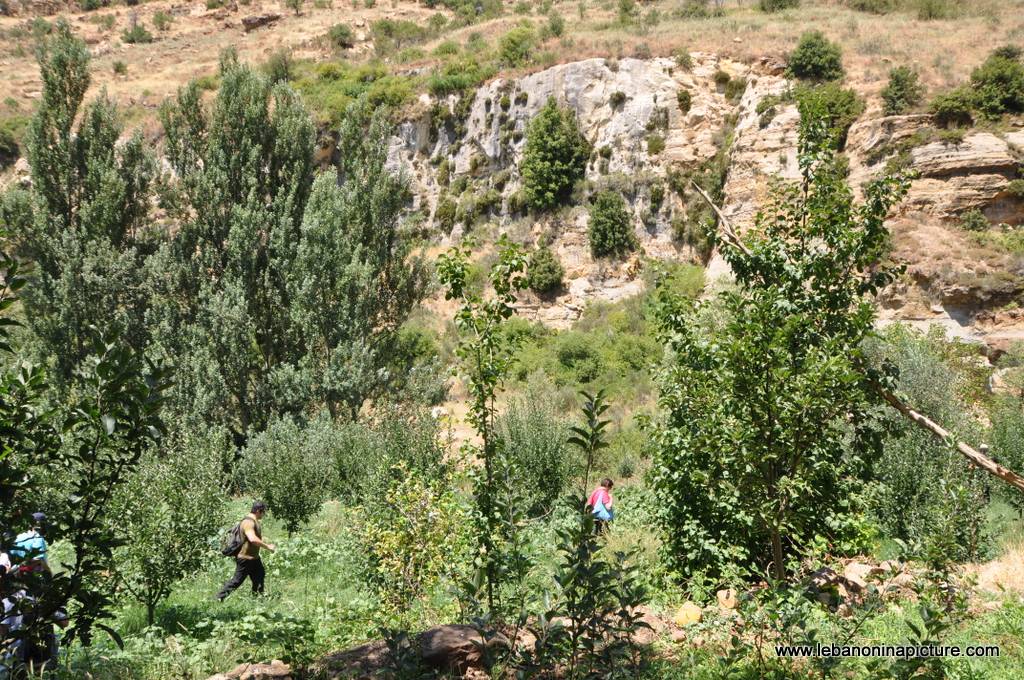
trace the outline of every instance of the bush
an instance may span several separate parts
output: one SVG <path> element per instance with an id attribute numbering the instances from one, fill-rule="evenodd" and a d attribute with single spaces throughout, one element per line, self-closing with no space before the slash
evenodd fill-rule
<path id="1" fill-rule="evenodd" d="M 688 113 L 692 105 L 692 96 L 689 90 L 681 87 L 677 92 L 677 103 L 681 113 L 685 114 Z"/>
<path id="2" fill-rule="evenodd" d="M 330 27 L 327 34 L 330 44 L 339 49 L 348 49 L 354 46 L 355 42 L 355 37 L 354 33 L 349 25 L 339 23 Z"/>
<path id="3" fill-rule="evenodd" d="M 497 431 L 499 446 L 507 453 L 514 464 L 512 468 L 518 478 L 512 481 L 524 493 L 528 515 L 539 516 L 551 511 L 571 481 L 576 470 L 566 445 L 569 434 L 566 426 L 558 416 L 550 399 L 539 388 L 532 386 L 523 398 L 513 400 L 498 420 Z"/>
<path id="4" fill-rule="evenodd" d="M 903 113 L 918 105 L 923 99 L 924 90 L 919 81 L 918 73 L 907 66 L 900 66 L 890 70 L 888 83 L 881 93 L 883 104 L 883 112 L 887 115 L 895 115 Z"/>
<path id="5" fill-rule="evenodd" d="M 162 32 L 168 30 L 173 22 L 173 16 L 161 10 L 156 12 L 155 12 L 152 18 L 152 23 L 157 30 Z"/>
<path id="6" fill-rule="evenodd" d="M 565 22 L 562 16 L 556 13 L 552 13 L 548 18 L 548 21 L 544 31 L 547 37 L 561 37 L 565 31 Z"/>
<path id="7" fill-rule="evenodd" d="M 970 126 L 973 122 L 972 112 L 973 106 L 973 99 L 972 94 L 967 88 L 961 87 L 939 95 L 935 96 L 928 108 L 938 126 L 942 127 L 959 126 Z"/>
<path id="8" fill-rule="evenodd" d="M 679 48 L 674 53 L 674 57 L 676 65 L 685 70 L 690 70 L 694 64 L 691 56 L 687 50 L 683 48 Z"/>
<path id="9" fill-rule="evenodd" d="M 360 534 L 364 550 L 369 560 L 371 582 L 388 611 L 399 616 L 407 615 L 411 607 L 430 593 L 444 577 L 452 577 L 467 560 L 470 541 L 468 530 L 471 523 L 468 511 L 459 501 L 454 489 L 454 480 L 428 480 L 420 473 L 399 465 L 391 470 L 391 482 L 386 491 L 369 502 L 364 530 Z"/>
<path id="10" fill-rule="evenodd" d="M 321 418 L 306 426 L 301 426 L 289 418 L 282 418 L 271 422 L 264 432 L 252 435 L 243 453 L 239 469 L 239 475 L 243 488 L 263 499 L 273 515 L 282 521 L 290 536 L 318 513 L 329 492 L 335 485 L 335 475 L 331 465 L 333 453 L 330 438 L 323 435 L 331 431 L 331 424 L 327 418 Z"/>
<path id="11" fill-rule="evenodd" d="M 1009 182 L 1005 190 L 1012 196 L 1019 199 L 1024 199 L 1024 179 L 1015 179 Z"/>
<path id="12" fill-rule="evenodd" d="M 617 108 L 623 105 L 627 98 L 624 92 L 620 91 L 615 91 L 610 95 L 609 100 L 610 107 Z"/>
<path id="13" fill-rule="evenodd" d="M 113 63 L 112 68 L 113 72 L 117 75 L 123 75 L 127 74 L 128 68 L 125 62 L 117 60 Z"/>
<path id="14" fill-rule="evenodd" d="M 996 118 L 1006 113 L 1018 113 L 1024 111 L 1024 64 L 1017 58 L 1010 58 L 1001 54 L 991 54 L 984 63 L 972 72 L 971 79 L 975 107 L 987 118 Z"/>
<path id="15" fill-rule="evenodd" d="M 589 243 L 593 257 L 620 256 L 636 248 L 637 244 L 632 225 L 632 218 L 628 211 L 626 203 L 620 193 L 610 191 L 602 191 L 595 196 L 590 210 L 589 231 Z"/>
<path id="16" fill-rule="evenodd" d="M 84 11 L 94 11 L 102 6 L 101 0 L 80 0 L 79 4 L 83 12 Z M 6 12 L 0 12 L 0 14 L 4 14 Z M 0 3 L 0 7 L 4 4 Z"/>
<path id="17" fill-rule="evenodd" d="M 525 197 L 531 207 L 542 210 L 549 210 L 564 202 L 570 195 L 575 184 L 583 178 L 591 147 L 580 131 L 574 113 L 559 106 L 552 97 L 545 105 L 529 125 L 521 166 Z"/>
<path id="18" fill-rule="evenodd" d="M 916 0 L 917 15 L 920 20 L 929 20 L 948 19 L 953 18 L 960 13 L 960 0 Z"/>
<path id="19" fill-rule="evenodd" d="M 793 8 L 799 7 L 800 0 L 760 0 L 759 5 L 760 9 L 765 12 L 771 13 Z"/>
<path id="20" fill-rule="evenodd" d="M 985 545 L 984 528 L 986 501 L 984 495 L 985 475 L 964 462 L 958 452 L 896 415 L 886 415 L 890 422 L 881 459 L 875 466 L 880 482 L 875 498 L 875 516 L 888 535 L 908 542 L 913 554 L 925 556 L 937 549 L 943 550 L 947 559 L 962 561 L 977 558 Z M 882 333 L 881 342 L 868 344 L 876 363 L 886 359 L 899 368 L 899 388 L 916 407 L 957 434 L 970 440 L 980 434 L 967 405 L 970 392 L 969 375 L 973 352 L 964 346 L 947 343 L 942 332 L 925 335 L 895 323 Z"/>
<path id="21" fill-rule="evenodd" d="M 818 82 L 823 81 L 837 80 L 843 77 L 843 71 L 841 50 L 838 45 L 830 41 L 819 31 L 809 31 L 802 35 L 796 48 L 790 56 L 788 71 L 789 75 L 796 78 Z"/>
<path id="22" fill-rule="evenodd" d="M 988 219 L 980 209 L 976 208 L 972 208 L 964 212 L 960 217 L 959 224 L 960 228 L 967 231 L 980 232 L 987 231 L 991 226 Z"/>
<path id="23" fill-rule="evenodd" d="M 133 19 L 130 27 L 123 32 L 121 37 L 123 42 L 129 44 L 146 44 L 151 43 L 155 40 L 152 35 L 141 22 Z"/>
<path id="24" fill-rule="evenodd" d="M 845 145 L 848 129 L 864 110 L 864 103 L 853 90 L 844 88 L 834 81 L 811 87 L 803 86 L 796 88 L 795 94 L 802 116 L 809 114 L 826 122 L 829 127 L 834 148 L 841 150 Z"/>
<path id="25" fill-rule="evenodd" d="M 292 79 L 293 62 L 289 52 L 285 47 L 273 52 L 264 65 L 262 69 L 271 83 L 287 82 Z"/>
<path id="26" fill-rule="evenodd" d="M 557 255 L 548 247 L 544 246 L 536 250 L 531 254 L 527 267 L 527 286 L 537 294 L 547 294 L 557 291 L 562 287 L 565 270 Z"/>
<path id="27" fill-rule="evenodd" d="M 20 149 L 16 138 L 13 132 L 5 126 L 0 125 L 0 170 L 14 163 L 20 157 Z"/>
<path id="28" fill-rule="evenodd" d="M 661 135 L 655 134 L 650 134 L 647 138 L 647 151 L 649 155 L 657 155 L 664 151 L 665 147 L 665 140 Z"/>
<path id="29" fill-rule="evenodd" d="M 859 11 L 877 14 L 887 14 L 893 11 L 897 8 L 899 0 L 847 0 L 846 5 L 854 10 Z"/>
<path id="30" fill-rule="evenodd" d="M 535 33 L 530 26 L 524 25 L 512 29 L 502 36 L 499 42 L 499 56 L 502 62 L 508 66 L 516 67 L 531 63 L 537 42 Z"/>

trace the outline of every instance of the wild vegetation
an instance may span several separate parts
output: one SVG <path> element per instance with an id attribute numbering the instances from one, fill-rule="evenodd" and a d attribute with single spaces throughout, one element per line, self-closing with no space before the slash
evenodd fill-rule
<path id="1" fill-rule="evenodd" d="M 791 103 L 799 110 L 798 182 L 773 186 L 752 230 L 737 236 L 717 209 L 724 196 L 735 118 L 726 117 L 710 158 L 661 178 L 586 177 L 613 149 L 593 148 L 572 109 L 552 96 L 520 133 L 522 193 L 505 196 L 474 155 L 463 172 L 450 157 L 430 159 L 439 189 L 432 233 L 423 224 L 431 208 L 388 159 L 396 122 L 422 91 L 451 99 L 428 112 L 435 133 L 459 135 L 477 86 L 497 73 L 552 63 L 591 10 L 616 33 L 651 41 L 670 22 L 726 22 L 735 10 L 717 2 L 683 2 L 669 12 L 631 2 L 517 5 L 442 0 L 429 19 L 378 18 L 367 25 L 373 55 L 347 23 L 326 25 L 329 60 L 311 63 L 282 48 L 256 67 L 231 50 L 221 53 L 216 75 L 185 84 L 159 107 L 159 134 L 134 130 L 137 117 L 92 85 L 101 69 L 65 21 L 38 25 L 41 93 L 31 116 L 0 131 L 0 166 L 24 152 L 31 179 L 0 194 L 0 430 L 0 527 L 21 530 L 36 510 L 46 511 L 54 574 L 25 584 L 41 596 L 40 627 L 58 610 L 70 616 L 54 677 L 110 679 L 204 678 L 241 662 L 280 659 L 312 677 L 327 654 L 379 639 L 388 649 L 384 678 L 440 677 L 421 665 L 414 634 L 438 624 L 465 623 L 482 636 L 485 672 L 491 678 L 1017 678 L 1024 669 L 1020 594 L 976 590 L 968 564 L 1020 553 L 1022 493 L 969 465 L 958 451 L 888 407 L 895 393 L 966 442 L 990 442 L 995 461 L 1024 471 L 1022 354 L 1012 347 L 991 367 L 968 345 L 894 325 L 878 330 L 874 297 L 904 274 L 892 259 L 888 217 L 911 181 L 895 163 L 855 199 L 843 150 L 850 126 L 866 109 L 835 31 L 795 33 L 788 47 L 792 87 L 756 110 L 762 128 Z M 1005 46 L 975 64 L 968 86 L 944 92 L 921 70 L 895 65 L 877 99 L 886 115 L 919 111 L 929 93 L 937 125 L 1001 124 L 1024 107 L 1021 52 Z M 578 263 L 555 246 L 559 229 L 577 217 L 595 267 L 637 267 L 642 291 L 613 302 L 593 301 L 560 330 L 519 316 L 563 294 Z M 266 597 L 210 601 L 230 567 L 215 547 L 256 497 L 269 504 Z M 775 644 L 999 645 L 1000 658 L 785 658 Z M 638 240 L 651 215 L 678 197 L 673 244 L 724 256 L 735 281 L 708 287 L 700 264 L 647 260 Z M 901 13 L 930 22 L 969 14 L 958 2 L 850 2 L 842 12 Z M 584 499 L 604 476 L 614 478 L 616 520 L 600 535 Z M 736 8 L 796 24 L 810 3 L 778 0 Z M 646 155 L 666 154 L 662 108 L 638 143 Z M 719 69 L 720 101 L 734 106 L 752 82 Z M 535 94 L 508 89 L 487 104 L 496 117 Z M 992 226 L 981 210 L 963 213 L 962 229 L 981 238 Z M 663 103 L 687 115 L 700 95 L 697 87 Z M 162 43 L 179 22 L 159 13 L 150 19 Z M 123 43 L 154 41 L 141 21 L 132 22 Z M 863 587 L 844 576 L 850 563 L 872 567 Z M 322 8 L 293 1 L 295 21 Z M 692 69 L 695 61 L 682 49 L 674 68 Z M 438 232 L 453 245 L 431 258 Z M 994 395 L 985 387 L 997 377 L 1009 385 Z M 477 29 L 494 19 L 501 34 Z M 617 90 L 608 104 L 629 106 Z"/>

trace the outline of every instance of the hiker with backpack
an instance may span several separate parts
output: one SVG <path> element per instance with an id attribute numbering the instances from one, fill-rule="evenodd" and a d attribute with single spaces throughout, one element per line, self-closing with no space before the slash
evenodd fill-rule
<path id="1" fill-rule="evenodd" d="M 614 485 L 613 481 L 609 478 L 604 478 L 600 484 L 592 493 L 588 499 L 587 505 L 594 518 L 595 530 L 596 534 L 602 534 L 606 531 L 608 523 L 614 519 L 614 512 L 612 508 L 613 502 L 611 491 Z"/>
<path id="2" fill-rule="evenodd" d="M 254 595 L 262 595 L 264 591 L 265 568 L 259 554 L 262 547 L 274 553 L 275 546 L 262 540 L 261 521 L 266 511 L 266 503 L 257 500 L 253 503 L 250 513 L 229 532 L 227 541 L 222 551 L 225 556 L 234 557 L 236 566 L 234 574 L 223 586 L 215 598 L 222 601 L 249 577 Z"/>

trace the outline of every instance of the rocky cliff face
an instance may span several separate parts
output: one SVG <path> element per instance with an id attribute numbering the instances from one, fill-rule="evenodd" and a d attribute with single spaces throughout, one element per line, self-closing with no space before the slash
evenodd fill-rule
<path id="1" fill-rule="evenodd" d="M 687 210 L 679 179 L 727 152 L 723 210 L 740 230 L 751 227 L 774 179 L 797 179 L 796 147 L 798 115 L 795 106 L 780 104 L 771 118 L 760 115 L 758 103 L 789 88 L 778 65 L 766 62 L 749 66 L 695 53 L 693 67 L 685 70 L 669 59 L 594 59 L 561 65 L 514 80 L 498 79 L 482 87 L 470 102 L 421 100 L 420 113 L 401 125 L 392 156 L 411 176 L 418 207 L 444 242 L 487 224 L 530 246 L 542 239 L 550 242 L 567 269 L 565 291 L 549 300 L 527 299 L 521 313 L 561 327 L 574 321 L 589 300 L 616 300 L 642 290 L 641 258 L 698 261 L 698 253 L 679 243 L 674 227 Z M 862 118 L 849 130 L 846 152 L 855 191 L 894 164 L 917 172 L 908 196 L 891 218 L 895 258 L 907 264 L 906 276 L 880 299 L 883 318 L 944 325 L 956 335 L 984 340 L 1000 349 L 1024 334 L 1024 318 L 1015 307 L 1024 290 L 1024 260 L 1007 244 L 1024 220 L 1024 197 L 1010 188 L 1024 164 L 1024 122 L 1006 131 L 969 131 L 960 138 L 934 130 L 928 115 Z M 587 246 L 587 208 L 577 207 L 536 221 L 521 214 L 517 198 L 521 185 L 518 169 L 529 121 L 551 96 L 574 111 L 595 152 L 587 168 L 587 182 L 594 187 L 609 186 L 621 190 L 632 208 L 641 253 L 626 262 L 594 261 Z M 978 208 L 993 225 L 986 233 L 964 231 L 959 224 L 964 212 Z M 747 82 L 740 99 L 731 101 L 724 95 L 720 71 Z M 437 207 L 446 200 L 460 207 L 454 225 L 442 224 Z M 728 271 L 714 254 L 706 264 L 710 278 Z M 688 111 L 681 111 L 677 96 L 685 88 L 693 101 Z M 647 147 L 652 135 L 664 139 L 663 151 Z M 461 125 L 438 124 L 461 116 Z"/>

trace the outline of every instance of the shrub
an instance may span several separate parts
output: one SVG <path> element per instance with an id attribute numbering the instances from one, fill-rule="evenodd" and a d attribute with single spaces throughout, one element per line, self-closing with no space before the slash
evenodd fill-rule
<path id="1" fill-rule="evenodd" d="M 992 51 L 992 55 L 1014 61 L 1019 61 L 1024 55 L 1024 49 L 1015 45 L 1004 45 Z"/>
<path id="2" fill-rule="evenodd" d="M 677 104 L 682 114 L 688 113 L 692 105 L 692 96 L 688 89 L 680 88 L 677 92 Z M 667 116 L 667 109 L 666 114 Z"/>
<path id="3" fill-rule="evenodd" d="M 173 16 L 161 10 L 156 12 L 155 12 L 152 18 L 152 22 L 155 28 L 159 31 L 167 31 L 173 22 Z"/>
<path id="4" fill-rule="evenodd" d="M 613 108 L 617 108 L 621 106 L 626 100 L 626 96 L 624 92 L 620 91 L 615 91 L 610 95 L 609 99 L 609 103 Z"/>
<path id="5" fill-rule="evenodd" d="M 770 13 L 798 7 L 801 2 L 798 0 L 759 0 L 759 6 L 762 11 Z"/>
<path id="6" fill-rule="evenodd" d="M 330 439 L 320 436 L 331 428 L 330 422 L 323 418 L 304 428 L 288 417 L 273 421 L 264 432 L 252 435 L 242 457 L 239 475 L 244 488 L 262 498 L 273 515 L 281 520 L 290 535 L 316 515 L 334 484 Z"/>
<path id="7" fill-rule="evenodd" d="M 378 54 L 389 54 L 425 40 L 429 35 L 427 30 L 414 22 L 406 20 L 380 19 L 370 24 L 370 31 Z"/>
<path id="8" fill-rule="evenodd" d="M 522 66 L 532 61 L 537 41 L 536 36 L 532 28 L 526 24 L 512 29 L 502 36 L 499 42 L 499 57 L 504 64 L 513 67 Z"/>
<path id="9" fill-rule="evenodd" d="M 636 248 L 636 238 L 633 232 L 631 215 L 621 194 L 613 191 L 602 191 L 595 196 L 590 210 L 589 237 L 590 249 L 593 257 L 620 256 Z"/>
<path id="10" fill-rule="evenodd" d="M 126 63 L 119 60 L 115 60 L 112 66 L 113 72 L 118 75 L 125 75 L 128 70 Z"/>
<path id="11" fill-rule="evenodd" d="M 960 0 L 916 0 L 917 15 L 920 20 L 930 20 L 947 19 L 955 17 L 960 11 Z"/>
<path id="12" fill-rule="evenodd" d="M 355 42 L 355 38 L 354 33 L 349 25 L 339 23 L 330 27 L 327 34 L 330 44 L 339 49 L 348 49 L 354 46 Z"/>
<path id="13" fill-rule="evenodd" d="M 529 124 L 521 167 L 524 193 L 530 207 L 543 210 L 552 209 L 567 199 L 576 183 L 583 178 L 591 147 L 580 131 L 574 113 L 559 106 L 552 97 Z"/>
<path id="14" fill-rule="evenodd" d="M 557 291 L 562 287 L 565 270 L 557 255 L 548 247 L 544 246 L 534 251 L 531 255 L 527 265 L 527 286 L 536 293 L 543 295 Z"/>
<path id="15" fill-rule="evenodd" d="M 676 65 L 686 70 L 690 70 L 694 64 L 691 56 L 687 50 L 683 48 L 678 48 L 674 53 L 674 57 Z"/>
<path id="16" fill-rule="evenodd" d="M 904 113 L 916 106 L 922 101 L 924 91 L 919 81 L 918 73 L 907 66 L 900 66 L 890 70 L 888 83 L 881 93 L 883 104 L 883 110 L 886 115 L 894 115 Z"/>
<path id="17" fill-rule="evenodd" d="M 437 45 L 433 52 L 437 56 L 450 56 L 458 54 L 460 50 L 459 44 L 451 40 L 446 40 Z"/>
<path id="18" fill-rule="evenodd" d="M 796 88 L 795 94 L 803 117 L 808 112 L 813 112 L 814 116 L 825 121 L 830 129 L 834 148 L 840 149 L 844 147 L 848 130 L 864 109 L 864 103 L 853 90 L 844 88 L 834 81 L 815 86 L 803 86 Z"/>
<path id="19" fill-rule="evenodd" d="M 942 94 L 936 95 L 930 104 L 929 109 L 937 125 L 942 127 L 959 126 L 970 126 L 973 122 L 972 114 L 973 102 L 972 94 L 967 88 L 961 87 Z"/>
<path id="20" fill-rule="evenodd" d="M 844 74 L 840 47 L 826 38 L 820 31 L 809 31 L 802 35 L 796 48 L 790 56 L 788 71 L 789 75 L 800 79 L 820 82 L 840 79 Z"/>
<path id="21" fill-rule="evenodd" d="M 989 220 L 979 208 L 973 208 L 966 211 L 960 216 L 959 223 L 960 228 L 967 231 L 980 232 L 987 231 L 991 226 Z"/>
<path id="22" fill-rule="evenodd" d="M 20 149 L 16 138 L 13 132 L 5 126 L 0 125 L 0 170 L 15 162 L 20 157 Z"/>
<path id="23" fill-rule="evenodd" d="M 414 603 L 424 598 L 446 576 L 453 576 L 466 559 L 470 543 L 468 531 L 471 521 L 467 509 L 460 503 L 455 491 L 454 480 L 428 480 L 418 471 L 410 471 L 402 464 L 391 470 L 391 482 L 385 493 L 372 499 L 366 507 L 365 531 L 360 532 L 364 550 L 369 560 L 370 580 L 387 610 L 401 616 L 407 614 Z"/>
<path id="24" fill-rule="evenodd" d="M 1018 58 L 1009 58 L 1000 54 L 992 54 L 978 67 L 971 73 L 971 81 L 975 106 L 984 115 L 989 118 L 996 118 L 1005 113 L 1024 112 L 1024 65 Z"/>
<path id="25" fill-rule="evenodd" d="M 726 98 L 733 103 L 739 101 L 746 89 L 747 83 L 746 79 L 737 77 L 738 78 L 732 78 L 725 84 L 724 93 Z"/>
<path id="26" fill-rule="evenodd" d="M 547 36 L 556 37 L 561 37 L 565 31 L 565 22 L 562 16 L 556 13 L 552 13 L 548 18 L 547 24 L 545 28 L 545 32 Z"/>
<path id="27" fill-rule="evenodd" d="M 572 479 L 575 471 L 567 447 L 568 429 L 556 413 L 550 398 L 536 386 L 531 386 L 523 397 L 512 401 L 498 420 L 497 431 L 499 446 L 508 453 L 514 464 L 512 468 L 517 478 L 512 481 L 524 494 L 529 516 L 540 516 L 552 510 Z"/>
<path id="28" fill-rule="evenodd" d="M 717 86 L 724 88 L 730 81 L 731 77 L 729 73 L 719 68 L 713 75 L 713 80 Z"/>
<path id="29" fill-rule="evenodd" d="M 664 151 L 665 145 L 665 139 L 660 135 L 652 134 L 647 136 L 647 151 L 649 155 L 656 155 Z"/>
<path id="30" fill-rule="evenodd" d="M 1019 199 L 1024 199 L 1024 179 L 1015 179 L 1009 182 L 1005 190 L 1012 196 Z"/>
<path id="31" fill-rule="evenodd" d="M 130 27 L 122 33 L 122 41 L 128 44 L 144 44 L 151 43 L 155 40 L 152 35 L 141 22 L 133 18 Z"/>
<path id="32" fill-rule="evenodd" d="M 263 70 L 270 82 L 274 84 L 281 82 L 287 82 L 292 79 L 293 64 L 291 56 L 289 52 L 286 48 L 281 48 L 272 53 L 263 66 Z"/>
<path id="33" fill-rule="evenodd" d="M 80 6 L 83 11 L 94 11 L 102 6 L 101 0 L 80 0 Z M 6 12 L 0 12 L 0 14 L 4 14 Z"/>
<path id="34" fill-rule="evenodd" d="M 899 0 L 847 0 L 846 5 L 854 10 L 859 11 L 877 14 L 887 14 L 893 11 L 897 8 Z"/>

